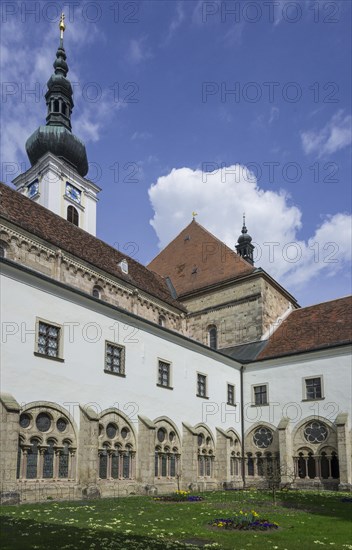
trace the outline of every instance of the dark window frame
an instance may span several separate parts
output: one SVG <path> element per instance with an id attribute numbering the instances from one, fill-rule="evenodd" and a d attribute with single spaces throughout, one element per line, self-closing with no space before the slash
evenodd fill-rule
<path id="1" fill-rule="evenodd" d="M 323 390 L 322 377 L 318 376 L 316 377 L 305 378 L 305 398 L 308 400 L 313 400 L 322 399 L 323 397 Z"/>
<path id="2" fill-rule="evenodd" d="M 235 406 L 235 385 L 233 384 L 228 383 L 227 386 L 227 404 L 230 405 Z"/>
<path id="3" fill-rule="evenodd" d="M 266 384 L 259 384 L 261 385 L 257 385 L 253 386 L 253 403 L 255 406 L 268 405 L 268 385 Z"/>
<path id="4" fill-rule="evenodd" d="M 125 371 L 125 347 L 119 344 L 113 343 L 105 340 L 104 364 L 104 373 L 111 374 L 117 376 L 124 377 L 126 376 Z M 118 370 L 115 369 L 112 360 L 109 366 L 108 361 L 108 355 L 111 355 L 112 359 L 115 355 L 115 350 L 119 350 L 119 358 L 120 364 L 119 362 Z M 112 353 L 109 351 L 111 349 Z"/>
<path id="5" fill-rule="evenodd" d="M 203 398 L 208 398 L 207 393 L 208 392 L 207 375 L 201 373 L 197 373 L 197 396 Z"/>
<path id="6" fill-rule="evenodd" d="M 72 205 L 68 205 L 67 210 L 67 221 L 78 227 L 79 227 L 79 214 L 77 209 Z"/>
<path id="7" fill-rule="evenodd" d="M 158 362 L 158 379 L 157 386 L 165 388 L 172 389 L 171 382 L 171 363 L 161 359 L 159 359 Z"/>

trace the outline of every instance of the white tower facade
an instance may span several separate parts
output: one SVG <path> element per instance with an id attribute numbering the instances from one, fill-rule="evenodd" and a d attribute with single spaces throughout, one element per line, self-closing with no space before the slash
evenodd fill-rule
<path id="1" fill-rule="evenodd" d="M 98 194 L 101 189 L 92 182 L 81 176 L 67 163 L 52 153 L 48 152 L 33 166 L 25 172 L 19 175 L 13 182 L 17 190 L 32 200 L 73 223 L 82 229 L 96 236 L 96 206 L 98 199 Z"/>

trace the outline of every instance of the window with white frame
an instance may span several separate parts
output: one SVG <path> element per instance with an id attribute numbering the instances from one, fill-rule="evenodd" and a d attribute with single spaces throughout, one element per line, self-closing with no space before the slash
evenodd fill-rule
<path id="1" fill-rule="evenodd" d="M 268 389 L 267 384 L 262 384 L 264 385 L 259 385 L 253 386 L 253 404 L 256 405 L 267 405 L 268 403 Z"/>
<path id="2" fill-rule="evenodd" d="M 48 358 L 62 360 L 62 326 L 55 324 L 37 318 L 36 329 L 36 349 L 35 354 L 41 356 L 47 357 Z"/>
<path id="3" fill-rule="evenodd" d="M 105 358 L 104 371 L 107 373 L 123 376 L 125 375 L 125 348 L 122 346 L 108 342 L 106 342 L 105 347 Z"/>
<path id="4" fill-rule="evenodd" d="M 323 396 L 322 377 L 318 376 L 316 377 L 305 378 L 304 383 L 304 398 L 308 400 L 312 400 L 321 399 Z"/>
<path id="5" fill-rule="evenodd" d="M 227 404 L 231 405 L 235 405 L 235 386 L 232 384 L 227 384 Z"/>
<path id="6" fill-rule="evenodd" d="M 203 374 L 199 373 L 197 373 L 197 396 L 200 397 L 207 397 L 207 376 Z"/>
<path id="7" fill-rule="evenodd" d="M 158 381 L 157 385 L 162 387 L 171 388 L 171 364 L 163 360 L 159 360 L 158 363 Z"/>

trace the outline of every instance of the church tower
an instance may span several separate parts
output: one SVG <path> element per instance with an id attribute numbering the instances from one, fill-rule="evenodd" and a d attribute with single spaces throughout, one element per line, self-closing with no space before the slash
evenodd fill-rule
<path id="1" fill-rule="evenodd" d="M 241 234 L 238 239 L 238 243 L 236 246 L 237 253 L 252 266 L 254 264 L 253 253 L 255 246 L 251 243 L 252 237 L 248 233 L 247 228 L 245 224 L 245 216 L 243 213 L 243 225 L 242 229 Z"/>
<path id="2" fill-rule="evenodd" d="M 97 198 L 100 188 L 92 182 L 85 178 L 88 171 L 88 164 L 86 150 L 84 143 L 72 133 L 71 116 L 74 105 L 73 100 L 73 90 L 70 82 L 67 78 L 68 68 L 63 41 L 65 26 L 63 13 L 59 23 L 60 33 L 60 41 L 53 66 L 54 71 L 47 83 L 48 89 L 45 96 L 47 108 L 46 125 L 38 128 L 28 139 L 26 143 L 26 150 L 32 167 L 15 179 L 13 183 L 18 191 L 91 234 L 96 235 L 96 208 Z"/>

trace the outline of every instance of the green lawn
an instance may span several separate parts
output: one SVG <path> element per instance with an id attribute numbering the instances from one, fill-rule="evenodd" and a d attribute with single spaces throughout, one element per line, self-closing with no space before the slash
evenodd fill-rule
<path id="1" fill-rule="evenodd" d="M 222 491 L 202 494 L 205 498 L 203 502 L 166 503 L 155 501 L 150 497 L 132 497 L 92 501 L 58 502 L 2 507 L 1 512 L 1 528 L 2 550 L 53 549 L 92 549 L 99 550 L 110 549 L 171 550 L 185 548 L 213 548 L 233 550 L 270 550 L 311 550 L 323 546 L 338 550 L 352 549 L 352 527 L 351 523 L 352 503 L 340 501 L 349 494 L 326 492 L 278 492 L 276 505 L 272 504 L 270 493 L 251 491 Z M 207 525 L 211 519 L 231 516 L 236 511 L 256 510 L 261 517 L 279 524 L 280 528 L 276 531 L 264 532 L 245 532 L 216 530 Z"/>

